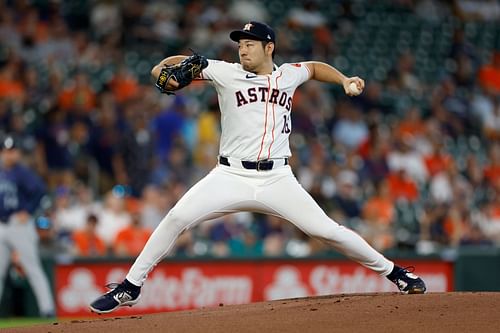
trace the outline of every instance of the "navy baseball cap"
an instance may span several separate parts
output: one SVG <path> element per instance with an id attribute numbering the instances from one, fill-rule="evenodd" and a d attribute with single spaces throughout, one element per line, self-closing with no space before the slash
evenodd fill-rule
<path id="1" fill-rule="evenodd" d="M 266 24 L 254 21 L 250 21 L 252 22 L 245 24 L 242 30 L 238 30 L 230 32 L 230 37 L 233 41 L 237 42 L 241 39 L 246 39 L 257 40 L 262 41 L 275 42 L 275 34 L 272 28 Z"/>

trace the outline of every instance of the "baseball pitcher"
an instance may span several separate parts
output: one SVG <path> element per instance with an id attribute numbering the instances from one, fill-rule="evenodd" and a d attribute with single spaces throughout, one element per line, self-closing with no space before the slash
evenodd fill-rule
<path id="1" fill-rule="evenodd" d="M 151 70 L 157 87 L 161 92 L 171 94 L 186 86 L 198 77 L 211 83 L 217 91 L 221 115 L 222 132 L 217 166 L 185 194 L 164 218 L 152 235 L 122 283 L 113 285 L 111 290 L 91 303 L 90 310 L 99 313 L 109 313 L 120 306 L 137 304 L 141 288 L 148 274 L 169 251 L 180 233 L 204 221 L 239 211 L 249 211 L 275 215 L 287 220 L 312 237 L 321 239 L 351 259 L 393 281 L 402 293 L 424 293 L 426 289 L 424 282 L 408 270 L 397 266 L 375 250 L 357 234 L 333 221 L 325 213 L 297 181 L 288 163 L 290 155 L 289 138 L 292 129 L 291 118 L 293 95 L 297 87 L 310 79 L 342 85 L 347 95 L 356 95 L 364 89 L 364 81 L 358 77 L 347 77 L 330 65 L 320 62 L 286 63 L 278 66 L 273 63 L 275 48 L 275 33 L 268 25 L 257 22 L 250 22 L 241 30 L 231 32 L 230 38 L 237 43 L 240 63 L 231 63 L 215 60 L 208 60 L 199 55 L 167 57 Z"/>

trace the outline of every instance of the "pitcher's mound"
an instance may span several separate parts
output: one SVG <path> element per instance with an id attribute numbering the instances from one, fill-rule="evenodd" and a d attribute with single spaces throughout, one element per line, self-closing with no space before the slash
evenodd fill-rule
<path id="1" fill-rule="evenodd" d="M 500 292 L 454 292 L 452 293 L 431 293 L 423 295 L 404 295 L 393 293 L 367 294 L 349 294 L 282 300 L 241 305 L 226 306 L 222 304 L 218 307 L 187 311 L 137 316 L 100 318 L 97 314 L 93 320 L 78 320 L 20 328 L 9 329 L 4 332 L 103 332 L 108 333 L 145 332 L 198 332 L 202 333 L 223 332 L 301 332 L 435 332 L 500 332 Z"/>

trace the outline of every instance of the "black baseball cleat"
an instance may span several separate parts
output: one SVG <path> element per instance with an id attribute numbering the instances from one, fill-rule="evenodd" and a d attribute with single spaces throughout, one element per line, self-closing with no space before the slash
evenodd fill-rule
<path id="1" fill-rule="evenodd" d="M 394 266 L 393 271 L 386 277 L 391 281 L 396 284 L 400 292 L 407 294 L 422 294 L 426 292 L 426 287 L 424 281 L 419 277 L 413 273 L 415 267 L 410 267 L 402 268 L 398 266 Z"/>
<path id="2" fill-rule="evenodd" d="M 140 287 L 135 286 L 126 280 L 121 283 L 112 283 L 105 286 L 110 289 L 112 289 L 105 294 L 101 296 L 91 303 L 89 307 L 91 311 L 100 314 L 109 313 L 121 306 L 131 306 L 137 303 L 140 297 Z"/>

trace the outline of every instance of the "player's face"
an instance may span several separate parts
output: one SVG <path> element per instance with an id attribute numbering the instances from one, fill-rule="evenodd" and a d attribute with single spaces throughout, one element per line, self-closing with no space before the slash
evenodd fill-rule
<path id="1" fill-rule="evenodd" d="M 266 51 L 264 47 L 260 41 L 245 39 L 241 39 L 238 44 L 239 50 L 239 54 L 240 62 L 243 68 L 247 71 L 253 72 L 257 72 L 262 65 L 265 61 L 267 56 Z"/>
<path id="2" fill-rule="evenodd" d="M 17 163 L 20 158 L 20 152 L 16 149 L 2 149 L 1 154 L 2 161 L 4 165 L 4 166 L 9 167 Z"/>

